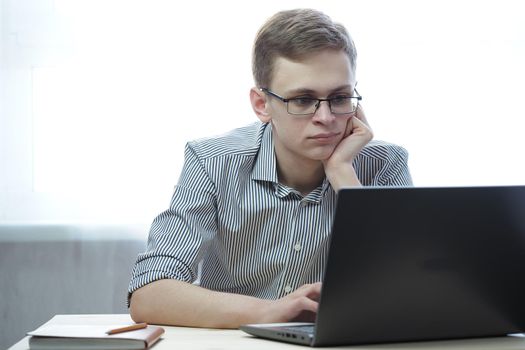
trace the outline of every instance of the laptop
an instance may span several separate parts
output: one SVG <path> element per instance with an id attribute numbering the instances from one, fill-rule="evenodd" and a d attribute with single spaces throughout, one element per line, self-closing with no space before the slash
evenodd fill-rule
<path id="1" fill-rule="evenodd" d="M 497 336 L 525 332 L 525 186 L 500 186 L 494 187 L 402 188 L 383 187 L 343 189 L 339 192 L 329 251 L 315 323 L 254 324 L 241 326 L 241 330 L 259 337 L 313 346 L 345 345 Z"/>

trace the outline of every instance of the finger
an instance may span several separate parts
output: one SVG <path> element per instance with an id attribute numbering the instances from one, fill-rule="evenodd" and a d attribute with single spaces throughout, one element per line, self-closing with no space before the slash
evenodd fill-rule
<path id="1" fill-rule="evenodd" d="M 363 121 L 358 118 L 351 118 L 353 119 L 352 124 L 353 124 L 353 128 L 352 130 L 365 127 L 367 129 L 369 129 L 368 125 Z"/>
<path id="2" fill-rule="evenodd" d="M 360 118 L 356 116 L 355 118 L 351 117 L 348 121 L 345 132 L 345 137 L 357 132 L 361 129 L 362 130 L 371 130 L 369 126 L 366 121 L 366 118 L 365 120 L 361 120 Z"/>
<path id="3" fill-rule="evenodd" d="M 321 293 L 322 283 L 320 282 L 313 284 L 311 289 L 310 289 L 308 294 L 307 296 L 312 299 L 317 300 L 319 299 Z"/>
<path id="4" fill-rule="evenodd" d="M 358 119 L 361 121 L 370 128 L 370 126 L 368 121 L 364 112 L 364 110 L 361 104 L 358 104 L 356 114 L 357 119 Z"/>
<path id="5" fill-rule="evenodd" d="M 284 317 L 286 321 L 298 321 L 298 318 L 305 318 L 301 316 L 309 314 L 314 316 L 317 312 L 318 306 L 317 302 L 305 297 L 301 297 L 303 298 L 295 299 L 293 303 L 289 304 L 288 312 L 286 311 Z"/>
<path id="6" fill-rule="evenodd" d="M 319 292 L 321 291 L 312 291 L 305 296 L 309 298 L 310 299 L 315 301 L 319 301 L 321 293 Z"/>
<path id="7" fill-rule="evenodd" d="M 373 138 L 373 133 L 369 126 L 365 123 L 357 118 L 354 118 L 353 123 L 353 127 L 352 133 L 358 135 L 369 135 L 370 139 Z"/>
<path id="8" fill-rule="evenodd" d="M 322 284 L 321 282 L 314 282 L 316 283 L 309 284 L 305 284 L 301 286 L 296 290 L 298 291 L 302 291 L 303 293 L 320 292 Z"/>
<path id="9" fill-rule="evenodd" d="M 345 137 L 349 136 L 351 134 L 354 127 L 353 124 L 353 116 L 351 116 L 348 120 L 347 122 L 345 131 L 344 136 Z"/>
<path id="10" fill-rule="evenodd" d="M 300 287 L 296 292 L 298 292 L 298 295 L 303 296 L 305 296 L 310 299 L 314 300 L 318 300 L 320 296 L 321 289 L 322 283 L 320 282 L 316 282 L 318 283 L 310 284 L 306 284 Z"/>
<path id="11" fill-rule="evenodd" d="M 298 299 L 297 302 L 296 306 L 298 311 L 306 311 L 317 312 L 318 306 L 318 302 L 309 298 L 305 297 Z"/>

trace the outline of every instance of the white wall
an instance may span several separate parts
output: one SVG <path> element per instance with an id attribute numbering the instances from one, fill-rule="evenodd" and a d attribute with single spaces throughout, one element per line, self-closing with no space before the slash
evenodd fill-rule
<path id="1" fill-rule="evenodd" d="M 202 1 L 34 0 L 0 0 L 0 221 L 93 221 L 148 222 L 167 205 L 181 167 L 184 144 L 190 139 L 219 133 L 256 120 L 249 106 L 248 91 L 251 86 L 250 51 L 254 35 L 265 19 L 278 10 L 297 7 L 316 7 L 344 23 L 353 35 L 358 51 L 358 79 L 364 105 L 377 137 L 404 145 L 411 154 L 410 166 L 417 186 L 520 184 L 525 182 L 523 129 L 525 113 L 522 97 L 525 78 L 525 26 L 519 1 L 357 1 L 267 1 L 263 3 Z"/>

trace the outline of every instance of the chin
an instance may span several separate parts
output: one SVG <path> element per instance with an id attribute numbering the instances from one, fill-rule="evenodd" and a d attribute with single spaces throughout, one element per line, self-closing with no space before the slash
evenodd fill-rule
<path id="1" fill-rule="evenodd" d="M 312 152 L 309 154 L 309 158 L 313 160 L 322 161 L 329 159 L 333 152 L 335 148 L 336 147 L 329 148 L 331 149 L 316 150 L 316 152 Z"/>

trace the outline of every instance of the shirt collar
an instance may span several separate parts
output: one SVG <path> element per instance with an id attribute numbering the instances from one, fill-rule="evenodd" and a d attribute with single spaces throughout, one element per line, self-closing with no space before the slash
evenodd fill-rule
<path id="1" fill-rule="evenodd" d="M 271 123 L 267 123 L 264 130 L 259 151 L 253 169 L 251 177 L 254 180 L 265 181 L 273 183 L 275 191 L 278 197 L 285 197 L 295 192 L 298 196 L 302 196 L 292 189 L 284 185 L 278 183 L 277 166 L 273 142 L 272 129 Z M 325 177 L 321 186 L 315 189 L 303 199 L 309 202 L 319 203 L 327 190 L 331 189 L 330 184 L 326 177 Z"/>
<path id="2" fill-rule="evenodd" d="M 272 127 L 270 123 L 267 123 L 264 130 L 260 148 L 258 153 L 252 173 L 251 178 L 255 180 L 267 181 L 275 183 L 278 183 L 277 169 L 274 149 L 273 142 L 272 131 Z"/>

